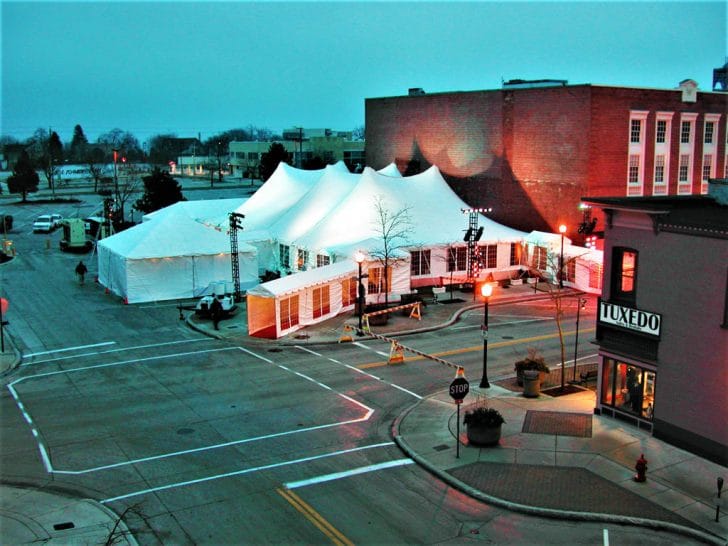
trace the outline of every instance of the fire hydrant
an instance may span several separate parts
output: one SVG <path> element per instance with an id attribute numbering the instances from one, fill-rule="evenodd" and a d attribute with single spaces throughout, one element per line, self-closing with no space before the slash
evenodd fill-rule
<path id="1" fill-rule="evenodd" d="M 636 462 L 635 468 L 637 472 L 633 479 L 637 482 L 645 482 L 646 480 L 647 461 L 644 457 L 643 453 Z"/>

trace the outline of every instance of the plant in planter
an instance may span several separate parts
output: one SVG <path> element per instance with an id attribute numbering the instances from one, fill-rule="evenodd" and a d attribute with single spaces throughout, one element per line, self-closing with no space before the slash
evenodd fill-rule
<path id="1" fill-rule="evenodd" d="M 488 446 L 497 445 L 500 439 L 502 423 L 506 422 L 498 410 L 484 406 L 480 406 L 470 410 L 466 411 L 463 422 L 467 429 L 467 436 L 469 443 L 475 445 Z"/>
<path id="2" fill-rule="evenodd" d="M 517 376 L 517 383 L 519 386 L 523 386 L 523 372 L 527 370 L 535 370 L 545 375 L 550 372 L 550 368 L 546 364 L 543 356 L 539 354 L 535 348 L 528 348 L 528 356 L 521 360 L 515 362 L 514 368 Z"/>

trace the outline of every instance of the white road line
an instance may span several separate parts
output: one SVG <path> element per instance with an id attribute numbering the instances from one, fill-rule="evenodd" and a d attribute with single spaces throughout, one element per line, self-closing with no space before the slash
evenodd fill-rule
<path id="1" fill-rule="evenodd" d="M 18 380 L 7 385 L 7 387 L 19 408 L 24 418 L 30 427 L 33 434 L 38 444 L 42 460 L 47 472 L 51 473 L 52 467 L 48 454 L 43 442 L 38 433 L 32 418 L 25 408 L 21 401 L 17 392 L 13 386 Z"/>
<path id="2" fill-rule="evenodd" d="M 381 378 L 372 375 L 362 371 L 355 367 L 347 364 L 343 364 L 335 359 L 325 357 L 322 355 L 312 350 L 302 346 L 295 346 L 296 348 L 309 353 L 318 357 L 325 358 L 340 365 L 344 366 L 355 371 L 357 371 L 374 379 L 382 382 L 392 387 L 408 394 L 418 399 L 422 399 L 423 397 L 411 391 L 393 383 L 386 381 Z"/>
<path id="3" fill-rule="evenodd" d="M 355 345 L 359 347 L 373 352 L 377 354 L 388 358 L 390 354 L 380 351 L 379 351 L 367 346 L 360 342 L 353 342 L 353 345 Z"/>
<path id="4" fill-rule="evenodd" d="M 109 342 L 105 342 L 94 344 L 72 347 L 62 349 L 58 349 L 40 352 L 27 354 L 26 357 L 40 356 L 42 355 L 59 353 L 91 348 L 116 344 L 115 340 Z"/>
<path id="5" fill-rule="evenodd" d="M 284 486 L 289 489 L 293 489 L 340 479 L 352 476 L 389 468 L 397 467 L 415 463 L 412 459 L 406 458 L 367 466 L 345 471 L 333 473 L 299 481 L 285 483 Z"/>
<path id="6" fill-rule="evenodd" d="M 107 354 L 123 352 L 141 349 L 161 347 L 171 345 L 203 341 L 209 341 L 211 338 L 205 337 L 188 340 L 181 340 L 177 341 L 128 347 L 103 351 L 98 351 L 71 355 L 25 363 L 21 364 L 21 366 L 26 366 L 35 365 L 69 359 L 90 356 L 97 356 Z M 24 355 L 28 357 L 33 355 Z M 113 344 L 117 342 L 109 342 Z M 39 355 L 43 353 L 35 353 Z"/>
<path id="7" fill-rule="evenodd" d="M 61 374 L 105 368 L 114 367 L 128 364 L 145 362 L 155 360 L 162 360 L 182 356 L 196 355 L 213 352 L 227 351 L 236 350 L 235 346 L 226 348 L 219 348 L 199 351 L 178 353 L 167 355 L 149 357 L 96 365 L 42 373 L 24 377 L 13 382 L 13 384 L 26 380 L 35 378 L 51 376 Z"/>
<path id="8" fill-rule="evenodd" d="M 62 470 L 52 469 L 48 471 L 55 474 L 74 475 L 79 475 L 106 470 L 163 459 L 212 450 L 259 441 L 307 432 L 363 422 L 370 418 L 374 410 L 370 410 L 365 416 L 355 419 L 310 427 L 298 429 L 238 440 L 207 446 L 142 458 L 76 471 Z M 360 406 L 361 404 L 350 399 L 348 399 Z"/>
<path id="9" fill-rule="evenodd" d="M 608 529 L 604 528 L 606 529 L 603 529 L 603 546 L 609 546 L 609 536 Z"/>
<path id="10" fill-rule="evenodd" d="M 105 504 L 133 497 L 157 492 L 206 482 L 224 478 L 236 476 L 307 462 L 374 448 L 395 446 L 394 442 L 387 442 L 385 443 L 375 444 L 313 456 L 303 458 L 291 461 L 282 462 L 220 474 L 210 476 L 193 480 L 189 480 L 138 491 L 115 497 L 104 499 L 99 502 Z"/>

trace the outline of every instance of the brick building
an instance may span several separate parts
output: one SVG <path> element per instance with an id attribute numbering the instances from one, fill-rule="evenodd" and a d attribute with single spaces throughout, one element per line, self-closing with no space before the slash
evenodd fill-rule
<path id="1" fill-rule="evenodd" d="M 728 380 L 728 180 L 710 181 L 709 195 L 692 196 L 608 197 L 584 198 L 590 204 L 603 210 L 606 218 L 603 289 L 597 317 L 597 342 L 600 358 L 595 412 L 621 419 L 652 432 L 656 436 L 724 465 L 728 464 L 728 429 L 726 425 Z"/>
<path id="2" fill-rule="evenodd" d="M 637 196 L 699 194 L 707 192 L 707 179 L 726 175 L 726 115 L 728 96 L 725 92 L 702 92 L 692 80 L 683 81 L 677 89 L 630 88 L 594 85 L 568 85 L 565 81 L 549 80 L 527 82 L 515 80 L 496 90 L 429 94 L 413 89 L 408 96 L 366 99 L 366 163 L 377 169 L 395 161 L 402 173 L 420 172 L 433 164 L 438 166 L 450 185 L 472 207 L 493 207 L 490 218 L 523 231 L 538 230 L 556 232 L 561 222 L 568 226 L 567 235 L 577 243 L 584 243 L 577 226 L 588 219 L 579 207 L 581 196 Z M 595 208 L 598 231 L 604 230 L 603 213 Z"/>

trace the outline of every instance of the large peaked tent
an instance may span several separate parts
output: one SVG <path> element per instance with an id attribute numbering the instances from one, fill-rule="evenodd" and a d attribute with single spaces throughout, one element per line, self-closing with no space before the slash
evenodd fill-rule
<path id="1" fill-rule="evenodd" d="M 99 282 L 109 290 L 123 298 L 128 303 L 192 298 L 207 293 L 214 282 L 223 281 L 232 282 L 232 274 L 229 236 L 226 232 L 191 219 L 184 210 L 178 209 L 99 241 L 97 245 Z M 239 244 L 239 258 L 241 287 L 249 287 L 258 284 L 256 249 L 249 245 Z"/>

